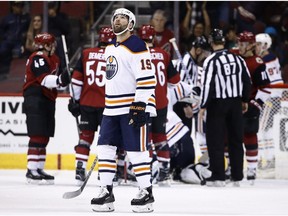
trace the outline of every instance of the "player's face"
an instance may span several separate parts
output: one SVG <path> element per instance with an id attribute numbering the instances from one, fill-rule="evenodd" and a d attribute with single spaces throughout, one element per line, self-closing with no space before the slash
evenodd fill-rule
<path id="1" fill-rule="evenodd" d="M 113 21 L 113 28 L 115 33 L 118 33 L 123 31 L 127 28 L 128 24 L 128 20 L 127 16 L 123 15 L 116 15 Z"/>
<path id="2" fill-rule="evenodd" d="M 247 56 L 248 53 L 246 53 L 252 49 L 252 44 L 251 44 L 248 42 L 238 42 L 239 50 L 239 54 L 242 56 Z"/>

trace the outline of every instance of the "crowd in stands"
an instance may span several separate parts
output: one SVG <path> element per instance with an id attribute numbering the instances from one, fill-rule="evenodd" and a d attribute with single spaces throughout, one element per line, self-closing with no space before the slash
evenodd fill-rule
<path id="1" fill-rule="evenodd" d="M 226 36 L 226 47 L 230 48 L 235 45 L 237 38 L 237 34 L 245 30 L 255 34 L 264 32 L 269 34 L 273 40 L 273 44 L 271 49 L 278 57 L 283 70 L 287 68 L 288 60 L 287 56 L 288 26 L 288 2 L 266 2 L 236 1 L 230 2 L 192 1 L 180 2 L 179 22 L 180 32 L 179 46 L 182 54 L 191 48 L 191 44 L 195 37 L 202 36 L 207 36 L 212 28 L 219 28 L 223 29 Z M 31 51 L 31 45 L 33 36 L 37 33 L 42 31 L 42 15 L 32 14 L 23 9 L 27 6 L 27 2 L 21 1 L 10 2 L 10 13 L 0 19 L 0 58 L 0 76 L 9 73 L 9 68 L 12 58 L 27 57 Z M 151 6 L 151 24 L 154 25 L 157 35 L 157 43 L 164 45 L 167 38 L 174 37 L 173 26 L 173 2 L 149 2 Z M 62 55 L 60 35 L 64 34 L 68 39 L 69 44 L 69 34 L 71 34 L 71 26 L 67 15 L 60 10 L 61 2 L 53 1 L 48 3 L 48 32 L 56 35 L 58 46 L 57 54 Z M 164 48 L 173 51 L 169 44 Z M 96 19 L 100 14 L 95 14 Z M 163 22 L 159 25 L 155 22 Z M 162 33 L 164 36 L 164 41 L 162 38 Z M 103 10 L 97 12 L 99 13 Z"/>

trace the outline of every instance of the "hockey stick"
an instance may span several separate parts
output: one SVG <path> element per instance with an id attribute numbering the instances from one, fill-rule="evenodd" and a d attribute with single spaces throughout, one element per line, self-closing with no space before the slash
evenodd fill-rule
<path id="1" fill-rule="evenodd" d="M 93 171 L 96 165 L 98 158 L 97 154 L 93 162 L 85 180 L 82 185 L 78 190 L 64 193 L 63 196 L 64 199 L 69 199 L 74 198 L 80 195 L 83 191 Z"/>
<path id="2" fill-rule="evenodd" d="M 68 52 L 66 42 L 65 35 L 61 35 L 63 47 L 64 53 L 65 55 L 66 69 L 68 72 L 70 76 L 70 80 L 71 80 L 70 67 L 69 59 L 68 56 Z M 69 86 L 72 93 L 72 97 L 73 103 L 75 103 L 75 99 L 74 97 L 75 95 L 73 87 L 71 83 L 70 82 Z M 79 137 L 80 139 L 80 136 L 79 121 L 78 117 L 75 117 L 76 121 L 77 127 Z"/>
<path id="3" fill-rule="evenodd" d="M 190 83 L 191 85 L 192 83 L 192 81 L 190 76 L 187 70 L 187 68 L 183 61 L 183 59 L 181 55 L 178 47 L 176 42 L 176 38 L 172 38 L 168 41 L 173 45 L 173 47 L 177 56 L 180 61 L 181 65 L 184 70 L 188 80 Z"/>

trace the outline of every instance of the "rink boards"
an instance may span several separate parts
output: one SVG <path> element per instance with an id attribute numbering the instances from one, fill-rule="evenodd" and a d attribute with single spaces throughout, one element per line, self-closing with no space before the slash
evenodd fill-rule
<path id="1" fill-rule="evenodd" d="M 0 168 L 11 169 L 26 169 L 27 162 L 26 157 L 29 139 L 27 135 L 26 121 L 26 117 L 23 111 L 23 97 L 19 95 L 9 95 L 5 96 L 0 96 Z M 56 112 L 55 116 L 56 122 L 55 136 L 51 138 L 47 148 L 47 154 L 46 169 L 75 169 L 75 164 L 74 146 L 77 145 L 79 139 L 76 120 L 67 109 L 69 97 L 68 95 L 60 95 L 56 101 Z M 94 142 L 91 148 L 91 154 L 88 162 L 88 166 L 95 159 L 95 142 L 97 142 L 97 133 L 96 133 Z"/>

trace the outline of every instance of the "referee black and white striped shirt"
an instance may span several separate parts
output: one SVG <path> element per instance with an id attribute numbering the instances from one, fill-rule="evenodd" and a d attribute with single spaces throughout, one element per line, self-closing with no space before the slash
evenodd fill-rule
<path id="1" fill-rule="evenodd" d="M 250 88 L 245 86 L 251 86 L 251 81 L 249 71 L 244 60 L 239 56 L 229 52 L 225 49 L 215 51 L 212 55 L 205 59 L 203 66 L 203 73 L 201 79 L 202 90 L 201 91 L 201 108 L 206 108 L 210 100 L 215 98 L 219 99 L 236 98 L 241 97 L 243 102 L 249 102 Z"/>
<path id="2" fill-rule="evenodd" d="M 191 84 L 195 84 L 197 82 L 198 76 L 198 72 L 197 74 L 198 68 L 198 67 L 195 63 L 190 53 L 188 52 L 187 51 L 183 57 L 183 59 L 182 64 L 180 60 L 176 62 L 176 70 L 180 72 L 181 81 Z"/>

